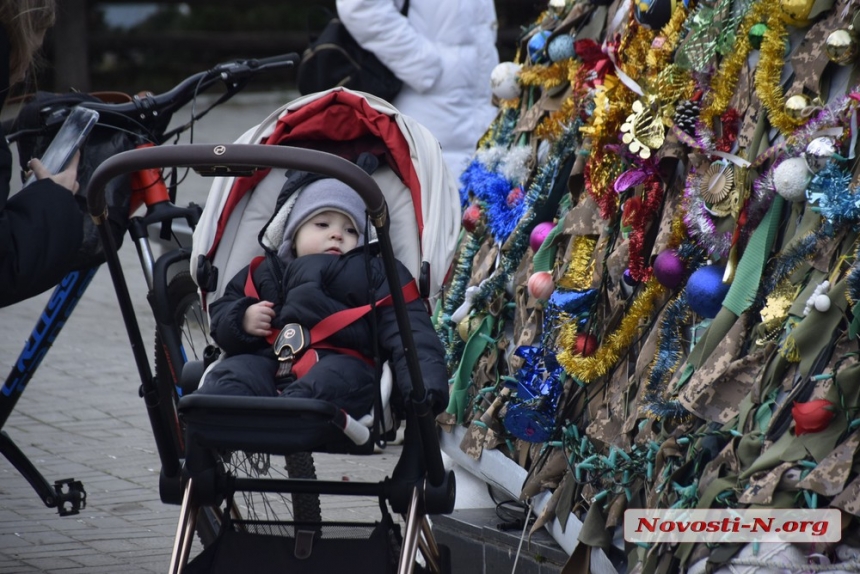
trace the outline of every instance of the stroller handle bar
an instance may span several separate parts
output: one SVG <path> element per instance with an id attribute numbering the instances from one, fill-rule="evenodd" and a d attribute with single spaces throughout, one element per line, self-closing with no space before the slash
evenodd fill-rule
<path id="1" fill-rule="evenodd" d="M 114 155 L 98 166 L 87 185 L 88 210 L 98 228 L 105 247 L 105 256 L 119 293 L 126 291 L 114 240 L 107 230 L 107 209 L 104 190 L 110 180 L 123 174 L 147 169 L 171 167 L 191 167 L 200 173 L 216 176 L 248 176 L 260 169 L 272 168 L 295 169 L 317 173 L 336 178 L 354 189 L 365 202 L 367 214 L 376 229 L 389 285 L 398 285 L 399 279 L 389 230 L 390 224 L 385 199 L 376 181 L 356 165 L 338 156 L 329 153 L 297 147 L 248 144 L 182 144 L 166 147 L 139 148 Z M 435 420 L 420 369 L 403 293 L 400 289 L 391 288 L 390 291 L 412 383 L 411 402 L 415 412 L 424 453 L 428 481 L 435 487 L 443 483 L 445 474 L 436 433 Z"/>
<path id="2" fill-rule="evenodd" d="M 382 227 L 387 219 L 387 211 L 384 197 L 377 183 L 358 166 L 333 154 L 308 149 L 286 146 L 273 146 L 250 144 L 180 144 L 167 147 L 153 147 L 131 150 L 114 155 L 97 167 L 91 178 L 87 190 L 87 201 L 89 213 L 97 223 L 106 215 L 105 189 L 108 182 L 115 177 L 131 172 L 154 168 L 189 167 L 203 174 L 213 176 L 247 176 L 259 169 L 275 168 L 296 169 L 322 174 L 341 180 L 355 190 L 364 200 L 368 214 L 376 227 Z"/>

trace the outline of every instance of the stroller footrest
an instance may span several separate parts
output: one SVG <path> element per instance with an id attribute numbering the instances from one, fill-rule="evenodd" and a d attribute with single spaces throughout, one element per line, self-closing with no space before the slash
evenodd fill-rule
<path id="1" fill-rule="evenodd" d="M 338 423 L 342 418 L 342 413 L 336 405 L 322 400 L 266 397 L 243 397 L 191 394 L 180 399 L 178 406 L 179 415 L 185 424 L 188 445 L 215 449 L 238 450 L 288 455 L 297 452 L 325 452 L 359 454 L 369 454 L 373 448 L 372 440 L 363 445 L 357 445 L 346 437 Z"/>

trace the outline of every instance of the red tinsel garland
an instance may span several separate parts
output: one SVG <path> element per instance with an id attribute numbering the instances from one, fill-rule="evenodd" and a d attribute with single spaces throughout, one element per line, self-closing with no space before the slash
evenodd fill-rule
<path id="1" fill-rule="evenodd" d="M 631 277 L 635 280 L 641 282 L 647 281 L 651 277 L 652 267 L 646 264 L 646 260 L 643 251 L 645 236 L 648 225 L 653 222 L 662 204 L 663 196 L 663 185 L 659 178 L 656 174 L 652 174 L 643 185 L 645 186 L 640 208 L 629 214 L 625 213 L 625 221 L 629 223 L 631 230 L 629 236 L 629 252 L 628 267 Z"/>

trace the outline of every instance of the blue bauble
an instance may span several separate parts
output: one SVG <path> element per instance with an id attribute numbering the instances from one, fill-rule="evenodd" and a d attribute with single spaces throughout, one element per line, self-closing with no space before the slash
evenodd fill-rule
<path id="1" fill-rule="evenodd" d="M 542 443 L 551 439 L 554 428 L 554 421 L 552 415 L 534 404 L 526 403 L 517 403 L 508 405 L 507 413 L 504 419 L 504 426 L 511 434 L 524 441 L 534 443 Z"/>
<path id="2" fill-rule="evenodd" d="M 527 50 L 529 58 L 532 63 L 538 63 L 545 59 L 545 54 L 544 50 L 551 32 L 547 31 L 539 31 L 528 41 Z"/>
<path id="3" fill-rule="evenodd" d="M 668 23 L 677 4 L 676 0 L 634 0 L 634 15 L 636 20 L 643 26 L 652 30 L 659 30 Z"/>
<path id="4" fill-rule="evenodd" d="M 572 58 L 575 54 L 574 45 L 574 38 L 566 33 L 555 37 L 550 40 L 547 48 L 547 52 L 551 61 L 556 62 Z"/>
<path id="5" fill-rule="evenodd" d="M 722 279 L 725 271 L 724 267 L 711 265 L 699 268 L 689 277 L 686 287 L 687 301 L 691 309 L 699 315 L 706 318 L 714 318 L 720 310 L 724 299 L 729 289 L 730 285 L 723 283 Z"/>

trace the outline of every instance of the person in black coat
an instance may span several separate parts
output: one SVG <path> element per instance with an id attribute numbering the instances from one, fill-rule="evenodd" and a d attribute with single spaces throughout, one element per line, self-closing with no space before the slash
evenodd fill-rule
<path id="1" fill-rule="evenodd" d="M 371 412 L 375 398 L 376 370 L 373 359 L 376 342 L 383 360 L 390 360 L 401 396 L 409 397 L 411 382 L 392 305 L 379 305 L 374 312 L 334 332 L 321 347 L 312 344 L 294 363 L 293 373 L 280 369 L 270 340 L 287 324 L 295 323 L 309 329 L 336 312 L 363 306 L 390 294 L 381 258 L 372 252 L 374 245 L 362 246 L 365 229 L 365 206 L 358 194 L 337 179 L 320 179 L 303 187 L 284 220 L 282 240 L 277 252 L 268 248 L 264 260 L 254 270 L 248 265 L 227 284 L 224 295 L 212 303 L 210 310 L 212 338 L 227 355 L 207 373 L 198 393 L 213 394 L 314 398 L 333 402 L 356 419 Z M 424 383 L 434 409 L 440 413 L 447 403 L 448 386 L 444 352 L 422 300 L 416 299 L 406 304 Z M 401 287 L 410 284 L 414 277 L 398 262 Z M 250 270 L 257 297 L 246 288 Z M 296 372 L 299 365 L 313 364 L 306 372 Z"/>
<path id="2" fill-rule="evenodd" d="M 29 165 L 38 180 L 10 198 L 12 156 L 4 135 L 0 129 L 0 307 L 5 307 L 36 295 L 56 285 L 68 271 L 69 261 L 79 251 L 83 238 L 83 217 L 73 197 L 77 190 L 77 155 L 63 172 L 52 176 L 37 159 L 31 160 Z M 54 0 L 0 0 L 0 108 L 2 108 L 11 86 L 22 80 L 46 31 L 54 22 Z"/>

